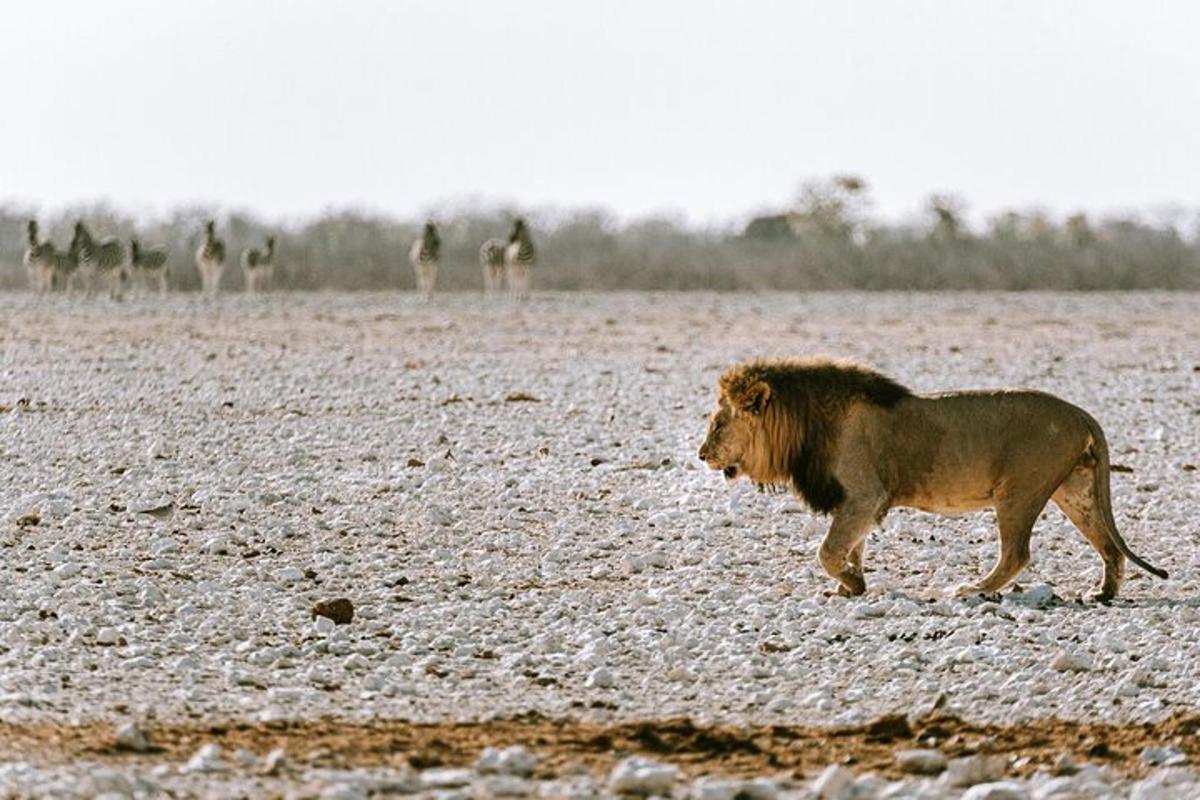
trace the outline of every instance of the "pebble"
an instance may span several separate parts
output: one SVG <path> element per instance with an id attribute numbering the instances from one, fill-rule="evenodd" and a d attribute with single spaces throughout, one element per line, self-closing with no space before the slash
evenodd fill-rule
<path id="1" fill-rule="evenodd" d="M 829 765 L 814 779 L 810 787 L 813 794 L 820 800 L 846 800 L 854 789 L 855 777 L 851 771 L 838 765 Z"/>
<path id="2" fill-rule="evenodd" d="M 1139 758 L 1142 763 L 1148 766 L 1178 766 L 1188 763 L 1188 756 L 1177 747 L 1173 746 L 1165 747 L 1147 747 L 1141 751 Z"/>
<path id="3" fill-rule="evenodd" d="M 1059 672 L 1085 672 L 1090 671 L 1095 667 L 1092 658 L 1086 654 L 1077 652 L 1059 651 L 1054 657 L 1050 663 L 1052 669 Z"/>
<path id="4" fill-rule="evenodd" d="M 609 787 L 613 792 L 644 796 L 659 795 L 668 796 L 681 775 L 678 767 L 661 763 L 639 756 L 633 756 L 620 761 L 611 772 L 609 780 Z"/>
<path id="5" fill-rule="evenodd" d="M 961 800 L 1030 800 L 1030 793 L 1024 786 L 1019 783 L 1009 781 L 978 784 L 970 788 L 961 796 Z"/>
<path id="6" fill-rule="evenodd" d="M 476 778 L 476 772 L 470 769 L 460 768 L 436 768 L 423 771 L 420 776 L 422 786 L 428 789 L 450 789 L 470 785 Z"/>
<path id="7" fill-rule="evenodd" d="M 537 757 L 524 746 L 513 746 L 504 749 L 486 748 L 475 764 L 475 768 L 479 773 L 490 774 L 502 773 L 523 777 L 529 777 L 537 766 Z"/>
<path id="8" fill-rule="evenodd" d="M 958 787 L 968 787 L 977 784 L 995 782 L 1004 777 L 1007 764 L 1006 759 L 1000 755 L 974 755 L 950 759 L 946 766 L 944 779 L 949 786 Z"/>
<path id="9" fill-rule="evenodd" d="M 347 598 L 336 598 L 336 599 L 320 601 L 313 606 L 311 613 L 313 618 L 324 617 L 332 620 L 335 624 L 342 625 L 348 624 L 353 621 L 355 611 L 353 603 Z"/>
<path id="10" fill-rule="evenodd" d="M 606 688 L 611 688 L 614 684 L 614 678 L 610 670 L 604 667 L 598 667 L 590 672 L 586 680 L 587 687 Z"/>
<path id="11" fill-rule="evenodd" d="M 185 766 L 186 771 L 190 772 L 207 773 L 224 772 L 228 769 L 222 758 L 222 750 L 220 746 L 214 743 L 204 744 L 190 759 Z"/>
<path id="12" fill-rule="evenodd" d="M 127 722 L 117 728 L 115 732 L 115 738 L 119 747 L 137 752 L 146 752 L 150 746 L 150 739 L 144 730 L 134 722 Z"/>
<path id="13" fill-rule="evenodd" d="M 948 762 L 946 756 L 937 750 L 927 749 L 912 749 L 899 751 L 896 755 L 896 764 L 901 771 L 909 774 L 926 775 L 935 775 L 945 771 Z"/>

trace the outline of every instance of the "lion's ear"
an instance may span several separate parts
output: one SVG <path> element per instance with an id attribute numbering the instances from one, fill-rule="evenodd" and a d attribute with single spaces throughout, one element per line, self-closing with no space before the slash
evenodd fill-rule
<path id="1" fill-rule="evenodd" d="M 770 399 L 771 393 L 770 385 L 763 381 L 758 381 L 745 389 L 736 399 L 736 404 L 739 410 L 752 415 L 759 415 L 764 411 Z"/>

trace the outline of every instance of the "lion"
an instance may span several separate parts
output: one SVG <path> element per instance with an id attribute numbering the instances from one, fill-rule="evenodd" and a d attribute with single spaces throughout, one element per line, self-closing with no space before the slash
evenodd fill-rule
<path id="1" fill-rule="evenodd" d="M 1134 554 L 1119 533 L 1111 512 L 1108 446 L 1102 429 L 1089 413 L 1048 393 L 1030 390 L 988 390 L 919 395 L 874 370 L 846 361 L 814 359 L 806 360 L 758 360 L 733 366 L 719 378 L 717 401 L 699 457 L 731 481 L 743 476 L 761 486 L 787 486 L 818 513 L 832 515 L 832 523 L 819 549 L 819 561 L 844 596 L 862 595 L 866 588 L 862 564 L 865 537 L 894 506 L 945 514 L 995 508 L 1001 549 L 992 570 L 977 583 L 957 587 L 959 596 L 998 593 L 1029 564 L 1031 529 L 1049 500 L 1053 500 L 1097 551 L 1104 563 L 1103 579 L 1092 599 L 1106 603 L 1117 595 L 1127 559 L 1164 580 L 1168 574 Z"/>

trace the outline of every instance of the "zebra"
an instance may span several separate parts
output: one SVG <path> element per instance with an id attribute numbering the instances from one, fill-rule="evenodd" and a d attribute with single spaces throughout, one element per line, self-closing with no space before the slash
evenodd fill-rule
<path id="1" fill-rule="evenodd" d="M 54 245 L 50 241 L 40 242 L 37 221 L 30 219 L 27 225 L 28 244 L 23 258 L 31 289 L 40 294 L 52 289 L 56 251 Z"/>
<path id="2" fill-rule="evenodd" d="M 73 294 L 76 280 L 79 275 L 79 251 L 76 243 L 73 239 L 71 245 L 67 250 L 55 250 L 54 255 L 54 262 L 50 285 L 63 287 L 69 294 Z"/>
<path id="3" fill-rule="evenodd" d="M 481 245 L 479 253 L 480 264 L 483 272 L 484 288 L 486 294 L 491 294 L 502 287 L 506 243 L 503 239 L 492 238 L 487 240 Z"/>
<path id="4" fill-rule="evenodd" d="M 409 258 L 416 274 L 417 288 L 426 300 L 431 296 L 436 281 L 441 241 L 435 224 L 431 221 L 427 221 L 421 234 L 413 243 L 410 249 Z"/>
<path id="5" fill-rule="evenodd" d="M 516 299 L 527 299 L 529 291 L 530 271 L 535 261 L 535 251 L 528 227 L 524 219 L 519 217 L 514 222 L 505 251 L 505 264 L 508 289 Z"/>
<path id="6" fill-rule="evenodd" d="M 241 266 L 244 272 L 247 292 L 253 294 L 261 288 L 269 288 L 273 274 L 273 263 L 275 240 L 274 236 L 268 236 L 265 241 L 265 249 L 250 248 L 244 249 L 241 254 Z"/>
<path id="7" fill-rule="evenodd" d="M 89 294 L 94 290 L 93 282 L 102 279 L 108 281 L 110 297 L 119 299 L 125 282 L 128 278 L 124 247 L 116 237 L 109 237 L 96 240 L 81 219 L 76 222 L 71 248 L 77 255 L 77 263 L 81 270 L 87 277 Z"/>
<path id="8" fill-rule="evenodd" d="M 130 263 L 135 276 L 140 274 L 148 280 L 153 279 L 157 282 L 160 295 L 165 295 L 167 290 L 167 264 L 168 256 L 167 249 L 160 245 L 142 249 L 138 238 L 134 237 L 130 241 Z"/>
<path id="9" fill-rule="evenodd" d="M 225 243 L 215 236 L 215 222 L 209 219 L 205 226 L 205 239 L 195 253 L 195 262 L 200 273 L 203 291 L 209 298 L 215 298 L 219 290 L 219 285 L 224 266 L 226 252 Z"/>

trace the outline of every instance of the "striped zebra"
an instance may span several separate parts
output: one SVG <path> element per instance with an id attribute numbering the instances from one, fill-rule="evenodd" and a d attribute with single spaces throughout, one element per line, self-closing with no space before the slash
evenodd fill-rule
<path id="1" fill-rule="evenodd" d="M 535 251 L 528 227 L 524 219 L 518 217 L 515 221 L 505 251 L 505 265 L 508 288 L 511 294 L 518 299 L 526 299 L 529 293 L 530 273 L 535 261 Z"/>
<path id="2" fill-rule="evenodd" d="M 23 260 L 29 281 L 30 289 L 40 294 L 47 292 L 52 288 L 53 282 L 55 258 L 55 247 L 50 241 L 43 242 L 39 240 L 38 223 L 34 220 L 29 220 L 27 226 L 27 233 L 28 241 Z"/>
<path id="3" fill-rule="evenodd" d="M 205 226 L 205 238 L 195 253 L 195 262 L 201 277 L 203 293 L 211 298 L 215 298 L 219 290 L 220 281 L 224 268 L 226 253 L 225 243 L 215 235 L 215 221 L 209 220 Z"/>
<path id="4" fill-rule="evenodd" d="M 492 238 L 485 241 L 481 246 L 479 253 L 479 258 L 483 275 L 485 294 L 491 294 L 502 288 L 506 242 L 498 238 Z"/>
<path id="5" fill-rule="evenodd" d="M 262 289 L 270 287 L 274 266 L 273 262 L 274 254 L 275 240 L 274 236 L 268 236 L 265 241 L 265 247 L 261 250 L 257 248 L 247 248 L 242 251 L 240 261 L 245 277 L 246 292 L 252 294 Z"/>
<path id="6" fill-rule="evenodd" d="M 68 294 L 73 294 L 76 282 L 79 277 L 79 253 L 73 239 L 71 246 L 66 250 L 56 250 L 54 254 L 54 262 L 52 276 L 52 285 L 65 289 Z"/>
<path id="7" fill-rule="evenodd" d="M 143 249 L 137 237 L 130 239 L 130 262 L 135 278 L 142 282 L 148 282 L 152 280 L 158 284 L 159 295 L 165 295 L 167 288 L 167 266 L 168 254 L 165 246 L 159 245 Z"/>
<path id="8" fill-rule="evenodd" d="M 99 240 L 95 239 L 82 221 L 77 221 L 71 246 L 71 250 L 77 254 L 77 264 L 87 280 L 89 294 L 93 292 L 95 282 L 102 281 L 108 283 L 110 297 L 119 298 L 128 276 L 124 247 L 116 237 L 106 237 Z"/>
<path id="9" fill-rule="evenodd" d="M 425 299 L 429 298 L 433 292 L 437 275 L 441 241 L 435 225 L 432 221 L 427 221 L 421 234 L 414 242 L 410 249 L 409 259 L 415 271 L 418 290 Z"/>

